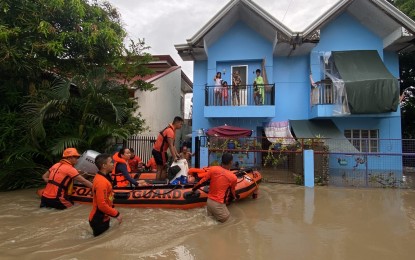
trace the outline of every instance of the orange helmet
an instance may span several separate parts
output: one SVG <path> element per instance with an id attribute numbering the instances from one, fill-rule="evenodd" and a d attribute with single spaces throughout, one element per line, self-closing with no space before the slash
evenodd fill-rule
<path id="1" fill-rule="evenodd" d="M 70 157 L 80 157 L 80 155 L 76 149 L 77 148 L 68 148 L 64 150 L 63 154 L 63 158 Z"/>

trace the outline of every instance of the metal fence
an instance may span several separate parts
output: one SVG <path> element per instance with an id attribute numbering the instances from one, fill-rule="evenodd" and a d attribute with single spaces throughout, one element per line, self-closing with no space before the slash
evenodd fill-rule
<path id="1" fill-rule="evenodd" d="M 380 187 L 415 188 L 415 140 L 379 139 L 360 139 L 360 141 L 343 139 L 297 139 L 275 138 L 230 138 L 210 137 L 209 142 L 209 165 L 219 164 L 221 155 L 225 152 L 230 152 L 234 154 L 234 167 L 250 167 L 260 169 L 265 181 L 283 183 L 294 183 L 301 184 L 303 180 L 303 149 L 314 149 L 314 168 L 316 184 L 350 187 Z"/>
<path id="2" fill-rule="evenodd" d="M 124 147 L 133 148 L 134 150 L 136 155 L 141 158 L 143 162 L 147 162 L 151 157 L 152 155 L 151 153 L 155 142 L 157 137 L 156 136 L 136 135 L 131 137 L 128 140 L 124 141 L 123 145 Z"/>

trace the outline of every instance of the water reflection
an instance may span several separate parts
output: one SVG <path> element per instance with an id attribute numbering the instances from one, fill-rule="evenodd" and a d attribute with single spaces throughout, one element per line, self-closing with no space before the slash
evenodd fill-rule
<path id="1" fill-rule="evenodd" d="M 258 200 L 249 199 L 229 206 L 232 216 L 229 222 L 221 224 L 206 216 L 205 209 L 182 210 L 138 209 L 123 208 L 124 221 L 120 226 L 114 221 L 109 231 L 94 239 L 87 220 L 91 206 L 79 205 L 64 211 L 47 210 L 38 208 L 39 201 L 34 190 L 0 193 L 2 204 L 0 238 L 0 259 L 7 259 L 258 259 L 413 259 L 415 252 L 413 245 L 415 238 L 415 190 L 381 189 L 353 189 L 322 187 L 308 188 L 291 185 L 262 184 Z"/>
<path id="2" fill-rule="evenodd" d="M 315 211 L 314 200 L 314 188 L 310 188 L 306 187 L 305 189 L 304 202 L 304 222 L 308 224 L 312 224 L 313 223 L 314 209 Z"/>

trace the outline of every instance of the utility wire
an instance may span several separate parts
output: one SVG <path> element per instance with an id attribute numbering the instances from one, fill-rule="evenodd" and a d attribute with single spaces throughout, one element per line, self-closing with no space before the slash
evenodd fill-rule
<path id="1" fill-rule="evenodd" d="M 293 1 L 294 0 L 291 0 L 285 13 L 283 18 L 281 22 L 283 22 L 290 7 Z"/>

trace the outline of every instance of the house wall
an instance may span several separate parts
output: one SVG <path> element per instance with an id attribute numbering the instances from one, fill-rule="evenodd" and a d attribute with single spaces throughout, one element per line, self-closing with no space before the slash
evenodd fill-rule
<path id="1" fill-rule="evenodd" d="M 327 51 L 362 50 L 377 50 L 385 65 L 388 69 L 395 77 L 399 77 L 399 58 L 397 53 L 388 52 L 383 50 L 383 40 L 376 35 L 371 31 L 362 25 L 347 13 L 344 13 L 321 29 L 321 37 L 320 41 L 310 54 L 310 62 L 314 80 L 319 80 L 316 75 L 320 74 L 320 67 L 319 54 Z M 358 129 L 380 129 L 380 138 L 401 138 L 400 113 L 400 108 L 397 112 L 387 113 L 380 115 L 359 115 L 355 117 L 352 116 L 348 117 L 332 118 L 341 131 L 353 128 Z"/>
<path id="2" fill-rule="evenodd" d="M 309 79 L 310 69 L 313 73 L 314 80 L 320 80 L 314 76 L 320 74 L 320 54 L 329 51 L 360 50 L 377 50 L 385 65 L 396 78 L 399 74 L 398 54 L 383 51 L 383 40 L 368 29 L 363 26 L 348 13 L 344 13 L 321 29 L 320 41 L 309 55 L 284 57 L 278 56 L 273 56 L 272 43 L 258 34 L 242 22 L 237 22 L 230 30 L 226 32 L 213 44 L 207 47 L 209 56 L 207 61 L 196 61 L 194 65 L 194 79 L 193 136 L 196 136 L 196 131 L 201 128 L 206 129 L 224 124 L 233 125 L 253 130 L 253 136 L 261 136 L 260 129 L 267 123 L 271 121 L 302 120 L 309 120 L 310 102 L 310 83 Z M 204 118 L 205 94 L 205 87 L 214 85 L 213 79 L 217 71 L 226 72 L 221 78 L 231 83 L 231 65 L 248 65 L 248 84 L 252 84 L 255 75 L 254 71 L 261 66 L 261 60 L 266 57 L 266 67 L 269 83 L 276 83 L 275 100 L 275 118 L 245 117 L 242 111 L 240 118 L 231 117 L 224 117 L 230 107 L 218 107 L 218 118 Z M 365 115 L 338 117 L 330 118 L 342 132 L 346 129 L 379 129 L 379 139 L 401 139 L 400 110 L 396 112 L 369 116 Z M 392 147 L 385 142 L 380 142 L 380 152 L 401 153 L 401 148 L 399 144 Z M 372 159 L 369 166 L 373 168 L 390 163 L 396 164 L 396 158 L 391 157 L 387 163 L 384 158 L 376 158 Z M 332 161 L 331 167 L 338 167 L 337 162 Z M 402 165 L 397 163 L 397 169 Z"/>
<path id="3" fill-rule="evenodd" d="M 275 82 L 273 75 L 273 69 L 272 44 L 244 23 L 238 22 L 232 26 L 230 30 L 224 33 L 215 43 L 208 47 L 209 57 L 207 61 L 194 61 L 194 77 L 193 88 L 194 92 L 193 99 L 193 127 L 192 132 L 194 137 L 199 128 L 207 129 L 214 126 L 226 124 L 231 125 L 236 125 L 254 130 L 254 134 L 256 134 L 256 125 L 262 125 L 265 119 L 239 118 L 211 118 L 213 119 L 204 118 L 205 92 L 205 87 L 215 85 L 213 80 L 217 71 L 222 72 L 225 70 L 225 74 L 221 78 L 231 84 L 231 66 L 248 65 L 247 73 L 248 77 L 247 84 L 252 84 L 256 76 L 254 71 L 261 68 L 262 59 L 266 58 L 266 67 L 269 83 Z M 221 113 L 225 113 L 228 108 L 224 107 L 220 107 Z"/>
<path id="4" fill-rule="evenodd" d="M 309 75 L 309 56 L 292 56 L 290 57 L 274 57 L 274 66 L 273 71 L 275 76 L 276 92 L 275 102 L 276 112 L 276 117 L 271 120 L 273 121 L 278 121 L 295 120 L 308 119 L 308 112 L 310 104 L 309 97 L 310 90 Z"/>
<path id="5" fill-rule="evenodd" d="M 181 92 L 181 70 L 178 69 L 152 82 L 157 89 L 153 92 L 137 90 L 135 96 L 138 100 L 139 107 L 137 114 L 141 112 L 141 117 L 146 120 L 145 123 L 149 129 L 142 134 L 156 135 L 167 126 L 167 124 L 172 122 L 175 116 L 180 116 L 181 112 L 180 104 Z M 181 133 L 178 129 L 176 133 L 176 142 L 180 139 Z"/>
<path id="6" fill-rule="evenodd" d="M 214 85 L 213 79 L 218 71 L 222 73 L 225 68 L 226 74 L 221 77 L 231 85 L 231 65 L 248 65 L 247 76 L 248 74 L 248 79 L 247 84 L 252 84 L 256 76 L 254 71 L 261 68 L 261 62 L 264 57 L 266 60 L 266 67 L 269 79 L 273 79 L 272 71 L 273 63 L 272 51 L 273 53 L 272 44 L 244 23 L 242 22 L 237 22 L 214 43 L 210 46 L 208 46 L 208 51 L 209 55 L 208 60 L 207 79 L 206 84 L 211 86 Z"/>
<path id="7" fill-rule="evenodd" d="M 343 13 L 338 17 L 321 29 L 320 36 L 320 41 L 313 51 L 333 51 L 356 50 L 377 50 L 381 58 L 383 58 L 383 43 L 382 39 L 367 28 L 363 26 L 355 19 L 347 13 Z"/>
<path id="8" fill-rule="evenodd" d="M 321 29 L 321 41 L 313 50 L 310 55 L 310 65 L 314 81 L 320 80 L 317 75 L 320 75 L 320 66 L 319 55 L 327 51 L 362 50 L 377 50 L 386 67 L 395 77 L 399 77 L 399 58 L 396 53 L 388 52 L 383 50 L 383 40 L 375 34 L 363 26 L 350 15 L 346 12 Z M 346 129 L 379 129 L 379 139 L 401 139 L 400 108 L 395 112 L 376 115 L 356 115 L 341 117 L 335 117 L 331 118 L 342 133 Z M 383 157 L 369 156 L 367 164 L 368 169 L 377 170 L 395 165 L 397 171 L 402 171 L 402 165 L 398 156 L 391 156 Z M 384 153 L 401 153 L 402 149 L 401 145 L 394 141 L 381 140 L 379 150 Z M 355 156 L 345 158 L 351 162 L 347 167 L 339 166 L 335 157 L 330 162 L 330 169 L 340 169 L 351 168 L 355 165 L 354 162 Z M 359 165 L 357 169 L 361 168 L 366 165 Z"/>

